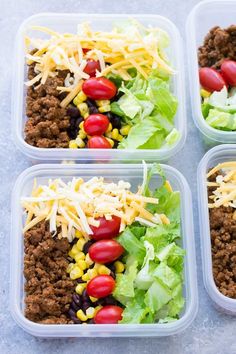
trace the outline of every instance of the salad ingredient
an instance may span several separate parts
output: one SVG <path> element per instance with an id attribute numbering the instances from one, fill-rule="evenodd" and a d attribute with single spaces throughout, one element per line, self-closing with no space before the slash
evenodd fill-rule
<path id="1" fill-rule="evenodd" d="M 104 77 L 93 77 L 83 82 L 82 89 L 85 94 L 90 98 L 94 100 L 109 100 L 113 98 L 116 95 L 117 89 L 114 83 L 108 79 Z"/>
<path id="2" fill-rule="evenodd" d="M 99 223 L 100 224 L 96 227 L 97 226 L 91 226 L 92 232 L 93 232 L 90 236 L 95 240 L 109 239 L 118 236 L 120 228 L 121 222 L 121 218 L 117 216 L 113 215 L 112 215 L 110 219 L 106 219 L 105 217 L 101 217 L 97 219 L 96 219 Z"/>
<path id="3" fill-rule="evenodd" d="M 61 240 L 52 238 L 49 228 L 48 222 L 43 221 L 24 233 L 24 271 L 25 283 L 24 287 L 25 293 L 25 316 L 31 321 L 44 324 L 62 324 L 73 323 L 68 315 L 68 312 L 74 290 L 74 283 L 66 272 L 69 263 L 67 259 L 67 254 L 70 247 L 68 240 L 64 239 Z"/>
<path id="4" fill-rule="evenodd" d="M 206 90 L 211 92 L 216 91 L 221 91 L 221 90 L 225 85 L 226 87 L 226 83 L 222 75 L 216 70 L 212 68 L 206 67 L 199 69 L 199 75 L 201 86 Z"/>
<path id="5" fill-rule="evenodd" d="M 104 149 L 111 148 L 111 144 L 110 143 L 106 138 L 102 136 L 97 136 L 95 135 L 88 139 L 87 147 L 89 148 Z"/>
<path id="6" fill-rule="evenodd" d="M 105 133 L 109 125 L 109 122 L 108 117 L 102 114 L 91 114 L 85 121 L 83 127 L 85 131 L 88 135 L 101 135 Z"/>
<path id="7" fill-rule="evenodd" d="M 235 263 L 236 241 L 235 242 L 236 219 L 236 209 L 235 196 L 234 196 L 236 188 L 236 161 L 227 161 L 216 166 L 208 172 L 207 176 L 208 182 L 209 210 L 210 230 L 212 250 L 212 256 L 213 276 L 217 287 L 222 294 L 231 298 L 236 298 Z"/>
<path id="8" fill-rule="evenodd" d="M 123 248 L 117 241 L 113 240 L 102 240 L 95 242 L 89 249 L 89 255 L 91 259 L 95 262 L 100 263 L 109 263 L 114 261 L 120 257 L 123 254 L 124 250 Z"/>
<path id="9" fill-rule="evenodd" d="M 227 58 L 228 59 L 236 60 L 236 34 L 235 36 L 236 30 L 236 25 L 232 25 L 225 29 L 218 26 L 213 27 L 208 33 L 205 38 L 203 45 L 199 47 L 198 52 L 198 59 L 200 67 L 213 67 L 217 69 L 221 66 L 222 62 Z"/>
<path id="10" fill-rule="evenodd" d="M 84 69 L 84 72 L 90 76 L 91 77 L 95 77 L 96 75 L 96 71 L 101 71 L 100 64 L 98 60 L 89 59 L 88 58 L 87 63 Z"/>
<path id="11" fill-rule="evenodd" d="M 113 278 L 109 275 L 98 275 L 89 281 L 87 285 L 87 291 L 88 295 L 93 297 L 96 298 L 100 298 L 105 297 L 111 294 L 113 291 L 115 287 L 115 282 Z"/>
<path id="12" fill-rule="evenodd" d="M 120 306 L 109 305 L 107 306 L 105 306 L 97 312 L 95 316 L 94 321 L 97 324 L 117 324 L 122 318 L 122 316 L 123 308 L 119 307 Z"/>
<path id="13" fill-rule="evenodd" d="M 236 61 L 230 60 L 224 60 L 222 64 L 221 65 L 221 71 L 224 78 L 230 86 L 236 86 Z"/>

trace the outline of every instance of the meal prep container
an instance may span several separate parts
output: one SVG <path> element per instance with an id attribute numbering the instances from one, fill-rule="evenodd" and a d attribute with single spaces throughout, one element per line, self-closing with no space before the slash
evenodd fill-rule
<path id="1" fill-rule="evenodd" d="M 204 38 L 212 27 L 217 26 L 225 28 L 236 23 L 236 0 L 207 0 L 200 3 L 193 8 L 188 17 L 186 27 L 187 51 L 188 62 L 189 82 L 193 119 L 196 125 L 203 135 L 205 143 L 209 146 L 212 146 L 221 143 L 236 143 L 236 132 L 228 132 L 215 129 L 209 126 L 206 122 L 202 114 L 201 109 L 200 84 L 198 70 L 198 59 L 197 55 L 198 47 L 203 44 Z"/>
<path id="2" fill-rule="evenodd" d="M 186 136 L 186 120 L 185 103 L 183 54 L 182 41 L 178 29 L 171 21 L 164 17 L 156 15 L 138 15 L 132 14 L 128 15 L 104 14 L 68 14 L 45 13 L 32 16 L 25 20 L 20 27 L 16 37 L 13 81 L 12 92 L 12 126 L 13 138 L 16 144 L 22 152 L 34 160 L 49 161 L 71 160 L 82 161 L 97 161 L 97 160 L 122 162 L 123 161 L 140 161 L 144 159 L 147 161 L 165 161 L 178 152 L 183 147 Z M 24 84 L 27 78 L 27 70 L 25 62 L 24 35 L 40 36 L 43 38 L 46 34 L 30 30 L 30 27 L 34 25 L 46 26 L 60 32 L 76 32 L 78 23 L 85 21 L 90 22 L 94 29 L 111 31 L 113 22 L 121 21 L 130 18 L 135 18 L 146 26 L 150 25 L 159 27 L 167 32 L 170 37 L 170 46 L 167 50 L 171 63 L 177 72 L 173 77 L 171 86 L 173 92 L 177 97 L 179 102 L 178 111 L 175 117 L 175 127 L 179 130 L 181 137 L 173 147 L 156 150 L 128 150 L 108 149 L 101 151 L 101 149 L 75 149 L 49 148 L 51 149 L 33 147 L 24 141 L 24 125 L 26 120 L 25 111 L 26 88 Z"/>
<path id="3" fill-rule="evenodd" d="M 190 189 L 185 179 L 180 172 L 170 166 L 162 165 L 167 177 L 171 184 L 174 190 L 179 190 L 181 195 L 181 216 L 182 238 L 181 242 L 183 247 L 186 251 L 184 273 L 185 282 L 184 289 L 184 296 L 186 300 L 185 307 L 179 320 L 166 324 L 140 324 L 98 325 L 94 324 L 84 325 L 55 325 L 37 324 L 28 320 L 24 316 L 24 289 L 23 266 L 23 255 L 24 255 L 22 230 L 24 218 L 20 200 L 22 196 L 30 195 L 35 177 L 39 183 L 46 183 L 49 178 L 56 178 L 60 177 L 64 180 L 68 180 L 75 176 L 88 179 L 94 176 L 103 176 L 108 180 L 117 182 L 122 179 L 130 182 L 134 191 L 142 182 L 143 168 L 141 164 L 83 165 L 44 164 L 31 167 L 24 171 L 18 178 L 12 193 L 12 224 L 11 247 L 11 260 L 10 303 L 12 315 L 17 323 L 25 330 L 31 334 L 42 337 L 121 337 L 137 336 L 139 337 L 146 336 L 166 336 L 178 333 L 186 328 L 193 320 L 197 312 L 198 302 L 194 238 L 192 212 L 192 203 Z M 158 186 L 161 178 L 155 177 L 151 181 L 151 187 L 154 188 Z"/>
<path id="4" fill-rule="evenodd" d="M 198 200 L 199 206 L 200 228 L 201 247 L 203 270 L 203 278 L 205 287 L 210 297 L 213 301 L 217 308 L 221 309 L 225 312 L 231 314 L 236 315 L 236 300 L 225 296 L 219 291 L 215 284 L 213 276 L 212 266 L 211 245 L 210 228 L 209 221 L 208 198 L 206 180 L 206 175 L 209 169 L 222 162 L 236 160 L 236 145 L 232 144 L 227 145 L 220 145 L 208 151 L 202 159 L 198 167 L 198 171 L 197 175 L 198 179 Z"/>

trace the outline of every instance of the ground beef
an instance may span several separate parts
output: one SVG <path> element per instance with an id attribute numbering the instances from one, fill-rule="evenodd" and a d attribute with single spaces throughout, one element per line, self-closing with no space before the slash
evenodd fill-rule
<path id="1" fill-rule="evenodd" d="M 198 59 L 200 67 L 212 67 L 219 68 L 222 62 L 226 58 L 236 60 L 236 25 L 232 25 L 225 29 L 220 28 L 219 26 L 213 27 L 205 37 L 203 45 L 199 47 L 198 52 Z"/>
<path id="2" fill-rule="evenodd" d="M 234 220 L 234 215 L 235 209 L 228 207 L 222 207 L 209 209 L 212 252 L 213 274 L 214 279 L 217 287 L 222 294 L 231 298 L 236 298 L 236 220 Z M 212 187 L 210 193 L 208 194 L 212 194 Z"/>
<path id="3" fill-rule="evenodd" d="M 67 73 L 68 72 L 62 71 L 55 78 L 48 78 L 45 84 L 38 87 L 38 84 L 29 87 L 27 91 L 26 104 L 26 115 L 28 119 L 25 124 L 25 141 L 31 145 L 42 148 L 67 148 L 69 144 L 69 138 L 68 131 L 70 124 L 70 118 L 67 114 L 66 109 L 60 107 L 60 103 L 63 98 L 57 89 L 58 86 L 64 86 L 64 80 Z M 34 67 L 30 65 L 28 72 L 28 78 L 31 79 L 35 76 Z"/>
<path id="4" fill-rule="evenodd" d="M 67 239 L 60 240 L 52 236 L 49 230 L 48 223 L 42 221 L 33 228 L 25 233 L 24 238 L 24 252 L 25 250 L 24 263 L 25 289 L 25 316 L 30 320 L 38 323 L 53 324 L 60 324 L 73 323 L 68 316 L 68 312 L 75 286 L 75 283 L 70 278 L 66 271 L 68 264 L 67 256 L 70 245 Z"/>

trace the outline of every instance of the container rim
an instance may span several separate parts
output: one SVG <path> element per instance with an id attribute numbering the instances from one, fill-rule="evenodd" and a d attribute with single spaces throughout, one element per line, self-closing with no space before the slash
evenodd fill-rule
<path id="1" fill-rule="evenodd" d="M 178 44 L 174 45 L 176 57 L 176 61 L 179 73 L 179 78 L 176 85 L 181 94 L 177 116 L 179 117 L 177 121 L 180 137 L 174 145 L 170 147 L 164 147 L 160 149 L 106 149 L 106 155 L 105 159 L 117 161 L 128 160 L 141 161 L 144 154 L 147 161 L 161 161 L 166 160 L 173 156 L 183 148 L 186 139 L 187 131 L 185 101 L 184 78 L 184 68 L 180 67 L 180 63 L 183 63 L 183 50 L 182 39 L 178 30 L 174 23 L 164 16 L 148 14 L 110 14 L 66 13 L 42 12 L 29 17 L 22 22 L 16 34 L 14 49 L 13 73 L 12 90 L 12 115 L 11 120 L 13 140 L 22 153 L 26 154 L 27 156 L 36 160 L 78 160 L 80 161 L 87 160 L 91 161 L 100 159 L 101 149 L 83 149 L 83 154 L 79 151 L 75 149 L 51 148 L 40 148 L 32 146 L 24 141 L 21 124 L 24 114 L 23 106 L 24 102 L 22 87 L 24 79 L 22 69 L 25 67 L 24 58 L 21 58 L 23 46 L 22 41 L 23 34 L 32 20 L 48 19 L 52 18 L 54 19 L 63 17 L 63 19 L 70 18 L 75 18 L 82 19 L 91 16 L 91 22 L 95 19 L 99 19 L 103 18 L 108 19 L 131 18 L 145 19 L 154 18 L 166 24 L 171 35 Z"/>
<path id="2" fill-rule="evenodd" d="M 185 31 L 186 37 L 187 47 L 190 48 L 188 58 L 188 74 L 190 90 L 190 94 L 192 113 L 193 119 L 196 126 L 201 132 L 206 137 L 218 142 L 225 143 L 226 141 L 233 144 L 236 140 L 236 132 L 232 131 L 222 131 L 214 128 L 208 125 L 202 114 L 201 107 L 200 88 L 200 84 L 198 75 L 197 75 L 199 66 L 198 65 L 197 53 L 196 34 L 195 19 L 198 12 L 204 11 L 205 6 L 213 4 L 235 5 L 235 0 L 205 0 L 195 5 L 190 12 L 187 18 Z"/>
<path id="3" fill-rule="evenodd" d="M 182 232 L 185 243 L 186 254 L 185 263 L 185 275 L 188 286 L 187 290 L 188 294 L 188 303 L 186 307 L 185 312 L 181 318 L 175 322 L 164 324 L 139 324 L 115 325 L 90 325 L 89 327 L 80 325 L 48 325 L 35 323 L 25 318 L 20 308 L 19 302 L 17 299 L 16 292 L 20 293 L 17 277 L 20 276 L 20 270 L 17 271 L 17 265 L 21 263 L 22 256 L 21 251 L 19 237 L 20 232 L 17 221 L 19 217 L 15 219 L 14 215 L 19 215 L 19 199 L 21 195 L 22 188 L 26 180 L 33 178 L 37 172 L 47 171 L 48 174 L 51 171 L 60 171 L 63 178 L 63 171 L 65 178 L 69 176 L 68 172 L 73 171 L 81 171 L 81 173 L 98 170 L 109 171 L 112 167 L 106 164 L 88 165 L 69 165 L 55 164 L 51 165 L 47 164 L 40 164 L 28 168 L 20 174 L 15 183 L 12 193 L 12 211 L 11 252 L 16 256 L 11 258 L 10 271 L 11 280 L 10 285 L 10 294 L 11 314 L 14 319 L 24 330 L 33 335 L 44 337 L 53 337 L 60 336 L 64 337 L 77 336 L 100 336 L 104 337 L 111 336 L 165 336 L 177 333 L 182 331 L 190 325 L 196 316 L 198 308 L 198 300 L 196 271 L 195 250 L 193 227 L 192 209 L 191 208 L 192 202 L 190 190 L 186 180 L 180 172 L 174 168 L 167 165 L 161 165 L 163 169 L 175 177 L 181 191 L 182 217 L 187 214 L 188 218 L 188 222 L 182 221 Z M 111 169 L 115 171 L 123 170 L 127 172 L 131 170 L 135 172 L 141 171 L 143 165 L 139 164 L 114 164 Z"/>
<path id="4" fill-rule="evenodd" d="M 204 284 L 208 294 L 213 301 L 218 305 L 223 308 L 236 314 L 236 299 L 229 298 L 221 293 L 218 289 L 215 283 L 213 276 L 212 264 L 210 231 L 209 218 L 208 201 L 207 197 L 206 176 L 207 171 L 212 160 L 216 158 L 224 159 L 222 153 L 226 155 L 230 152 L 234 152 L 236 160 L 236 144 L 224 144 L 215 147 L 209 150 L 203 157 L 200 162 L 198 166 L 197 173 L 198 195 L 199 218 L 200 228 L 201 250 L 202 261 L 203 269 L 203 276 Z"/>

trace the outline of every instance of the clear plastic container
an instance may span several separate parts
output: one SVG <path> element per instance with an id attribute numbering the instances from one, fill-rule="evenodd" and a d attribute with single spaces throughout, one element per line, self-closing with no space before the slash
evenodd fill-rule
<path id="1" fill-rule="evenodd" d="M 185 306 L 179 320 L 166 324 L 94 325 L 53 325 L 37 324 L 28 320 L 24 316 L 24 289 L 23 266 L 23 238 L 22 234 L 23 220 L 23 211 L 20 204 L 20 198 L 31 193 L 34 177 L 40 183 L 46 183 L 49 178 L 55 178 L 60 177 L 64 180 L 68 180 L 75 176 L 79 176 L 88 179 L 94 176 L 104 176 L 107 180 L 116 181 L 122 179 L 130 182 L 134 191 L 142 182 L 143 169 L 141 165 L 132 164 L 94 165 L 81 165 L 45 164 L 31 167 L 24 171 L 18 178 L 12 193 L 12 233 L 11 237 L 10 298 L 11 313 L 18 324 L 25 330 L 33 335 L 44 337 L 101 337 L 158 336 L 166 336 L 178 333 L 186 328 L 194 319 L 197 312 L 198 304 L 197 284 L 195 254 L 191 193 L 185 178 L 175 169 L 166 165 L 162 165 L 167 177 L 171 184 L 174 190 L 179 190 L 181 194 L 181 218 L 182 238 L 181 242 L 183 247 L 186 251 L 184 273 L 185 282 L 184 291 L 184 296 L 186 300 Z M 151 180 L 151 187 L 156 188 L 161 180 L 156 177 Z"/>
<path id="2" fill-rule="evenodd" d="M 99 160 L 120 162 L 125 161 L 140 161 L 144 159 L 147 161 L 166 161 L 183 147 L 186 136 L 186 120 L 185 103 L 183 55 L 182 40 L 178 30 L 174 24 L 165 17 L 154 15 L 139 15 L 131 14 L 127 15 L 107 14 L 84 14 L 44 13 L 31 16 L 23 22 L 18 31 L 15 44 L 15 58 L 14 63 L 12 109 L 12 126 L 13 138 L 16 144 L 21 151 L 32 159 L 44 161 L 76 160 L 79 161 L 95 161 Z M 181 136 L 178 142 L 172 147 L 155 150 L 126 150 L 108 149 L 101 151 L 101 149 L 67 149 L 53 148 L 49 149 L 33 147 L 24 141 L 24 125 L 26 120 L 25 111 L 26 88 L 24 84 L 27 72 L 25 63 L 24 36 L 26 32 L 30 35 L 36 36 L 36 32 L 29 29 L 34 25 L 39 25 L 49 27 L 60 32 L 69 32 L 76 33 L 78 23 L 85 21 L 89 21 L 94 29 L 103 30 L 111 30 L 113 23 L 122 20 L 131 18 L 135 18 L 146 26 L 150 25 L 159 27 L 166 31 L 170 37 L 170 45 L 167 51 L 172 65 L 176 69 L 177 74 L 173 76 L 172 85 L 172 91 L 177 97 L 179 102 L 178 111 L 175 118 L 175 126 L 179 131 Z M 45 35 L 37 31 L 37 36 L 43 36 Z"/>
<path id="3" fill-rule="evenodd" d="M 231 314 L 236 315 L 236 300 L 225 296 L 217 289 L 213 277 L 212 265 L 211 248 L 210 228 L 209 221 L 208 200 L 206 180 L 206 175 L 209 169 L 212 168 L 218 164 L 227 161 L 236 161 L 236 145 L 232 144 L 222 145 L 215 147 L 207 152 L 200 162 L 197 175 L 198 179 L 198 203 L 199 207 L 200 229 L 201 247 L 203 270 L 203 274 L 204 284 L 207 291 L 217 308 L 221 309 L 224 312 Z"/>
<path id="4" fill-rule="evenodd" d="M 188 61 L 189 83 L 193 117 L 196 125 L 205 137 L 205 143 L 209 146 L 215 145 L 221 143 L 236 143 L 236 132 L 228 132 L 215 129 L 209 126 L 202 115 L 201 108 L 200 85 L 198 71 L 198 62 L 197 51 L 199 46 L 203 44 L 204 39 L 210 29 L 215 26 L 226 28 L 232 24 L 236 24 L 236 0 L 208 0 L 199 3 L 193 8 L 188 17 L 186 27 L 186 35 L 187 45 Z"/>

